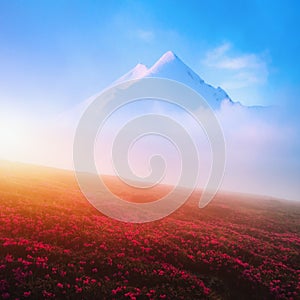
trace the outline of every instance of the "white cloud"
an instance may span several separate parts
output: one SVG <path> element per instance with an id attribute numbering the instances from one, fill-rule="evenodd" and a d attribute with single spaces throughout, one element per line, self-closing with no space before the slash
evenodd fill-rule
<path id="1" fill-rule="evenodd" d="M 216 70 L 220 73 L 224 74 L 223 80 L 221 80 L 219 84 L 226 89 L 238 89 L 250 86 L 263 84 L 267 82 L 269 73 L 267 63 L 264 58 L 263 55 L 251 53 L 242 54 L 238 55 L 233 54 L 233 46 L 229 43 L 225 43 L 207 52 L 203 61 L 202 60 L 202 64 L 209 68 Z"/>
<path id="2" fill-rule="evenodd" d="M 136 32 L 136 36 L 141 40 L 148 43 L 154 40 L 155 36 L 154 32 L 150 30 L 148 30 L 138 29 Z"/>

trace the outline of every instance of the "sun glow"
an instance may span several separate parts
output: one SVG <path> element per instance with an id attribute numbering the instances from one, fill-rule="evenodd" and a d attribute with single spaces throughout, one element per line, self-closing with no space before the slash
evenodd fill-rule
<path id="1" fill-rule="evenodd" d="M 28 123 L 24 122 L 25 121 L 20 118 L 7 115 L 1 114 L 0 117 L 0 158 L 5 159 L 18 159 L 22 153 L 30 135 L 29 132 L 29 128 Z"/>

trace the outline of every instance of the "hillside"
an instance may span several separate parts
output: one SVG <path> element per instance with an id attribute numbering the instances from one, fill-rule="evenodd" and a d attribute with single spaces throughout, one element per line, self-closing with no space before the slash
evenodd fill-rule
<path id="1" fill-rule="evenodd" d="M 291 202 L 268 198 L 234 194 L 220 194 L 204 209 L 197 209 L 197 200 L 199 196 L 196 192 L 183 207 L 170 216 L 160 221 L 140 225 L 121 223 L 103 216 L 86 201 L 78 189 L 74 174 L 68 171 L 4 162 L 0 162 L 0 293 L 3 299 L 40 299 L 44 298 L 67 299 L 296 299 L 299 295 L 300 205 L 295 202 Z M 134 201 L 145 201 L 140 194 L 135 194 L 136 199 L 132 198 L 127 200 Z M 157 190 L 157 195 L 167 188 L 162 187 Z M 120 194 L 126 194 L 126 190 L 118 188 Z M 114 186 L 114 179 L 109 177 L 110 185 Z"/>

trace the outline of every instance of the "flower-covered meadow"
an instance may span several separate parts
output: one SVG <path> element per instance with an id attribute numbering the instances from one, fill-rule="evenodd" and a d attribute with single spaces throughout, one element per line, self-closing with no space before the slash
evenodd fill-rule
<path id="1" fill-rule="evenodd" d="M 0 298 L 5 299 L 265 299 L 300 299 L 300 204 L 273 199 L 220 193 L 210 205 L 203 209 L 197 209 L 197 201 L 199 194 L 195 193 L 187 203 L 172 215 L 162 220 L 144 224 L 128 224 L 115 221 L 103 215 L 93 208 L 81 194 L 72 173 L 63 171 L 5 163 L 0 164 Z"/>

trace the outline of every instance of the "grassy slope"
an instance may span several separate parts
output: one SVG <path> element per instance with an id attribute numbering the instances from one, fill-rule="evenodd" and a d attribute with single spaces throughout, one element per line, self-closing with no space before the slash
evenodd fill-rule
<path id="1" fill-rule="evenodd" d="M 103 216 L 88 203 L 80 192 L 73 174 L 67 171 L 4 162 L 0 162 L 0 267 L 0 295 L 4 298 L 36 298 L 49 297 L 75 299 L 111 298 L 172 299 L 280 299 L 297 298 L 299 294 L 300 204 L 268 198 L 229 194 L 221 194 L 207 207 L 201 210 L 196 207 L 199 194 L 195 193 L 184 207 L 163 220 L 141 225 L 120 223 Z M 129 191 L 112 178 L 107 178 L 113 190 L 133 201 L 148 201 L 159 197 L 167 188 L 161 187 L 156 190 L 154 195 L 148 194 L 145 198 L 138 192 Z"/>

